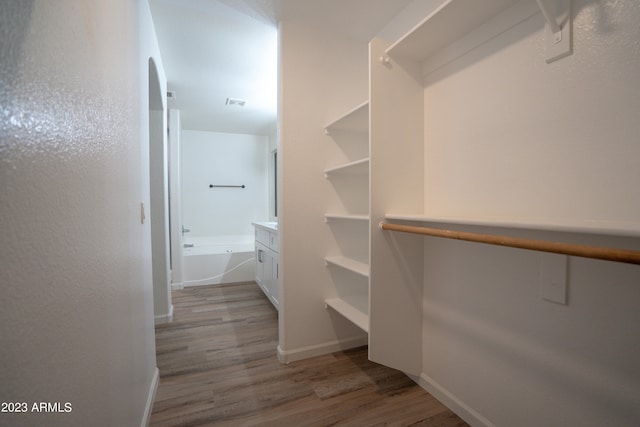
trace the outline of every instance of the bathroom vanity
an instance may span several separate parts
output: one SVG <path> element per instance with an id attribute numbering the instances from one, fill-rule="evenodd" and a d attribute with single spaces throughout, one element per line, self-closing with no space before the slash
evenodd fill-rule
<path id="1" fill-rule="evenodd" d="M 253 222 L 255 229 L 255 250 L 256 270 L 255 279 L 257 283 L 276 309 L 279 309 L 280 290 L 279 287 L 279 247 L 278 222 Z"/>

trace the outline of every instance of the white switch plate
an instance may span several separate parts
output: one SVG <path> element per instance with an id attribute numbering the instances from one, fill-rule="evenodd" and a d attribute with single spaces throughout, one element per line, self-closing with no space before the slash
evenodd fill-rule
<path id="1" fill-rule="evenodd" d="M 567 304 L 567 274 L 568 256 L 548 253 L 542 253 L 540 259 L 539 282 L 540 296 L 544 299 L 553 302 L 565 305 Z"/>

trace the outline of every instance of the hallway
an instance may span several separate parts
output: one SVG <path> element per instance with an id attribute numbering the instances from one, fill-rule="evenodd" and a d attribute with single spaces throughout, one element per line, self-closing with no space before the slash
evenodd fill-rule
<path id="1" fill-rule="evenodd" d="M 350 425 L 354 426 L 395 425 L 455 427 L 467 425 L 403 374 L 368 361 L 365 348 L 318 357 L 285 365 L 278 363 L 276 352 L 278 337 L 277 313 L 254 282 L 228 285 L 193 287 L 173 292 L 175 322 L 156 326 L 157 361 L 161 377 L 150 425 L 155 427 L 166 426 L 226 425 L 233 426 L 311 426 Z"/>

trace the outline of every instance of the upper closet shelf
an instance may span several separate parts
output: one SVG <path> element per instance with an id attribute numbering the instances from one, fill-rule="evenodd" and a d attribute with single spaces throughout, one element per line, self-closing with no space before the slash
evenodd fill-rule
<path id="1" fill-rule="evenodd" d="M 364 277 L 369 277 L 369 264 L 350 258 L 342 256 L 333 256 L 331 257 L 326 257 L 325 260 L 327 264 L 331 264 L 345 269 L 360 275 Z"/>
<path id="2" fill-rule="evenodd" d="M 328 135 L 334 130 L 358 132 L 368 132 L 369 112 L 369 101 L 364 102 L 337 119 L 325 126 L 325 131 Z"/>
<path id="3" fill-rule="evenodd" d="M 332 174 L 350 174 L 354 175 L 367 174 L 369 169 L 369 159 L 365 158 L 360 160 L 348 163 L 338 166 L 327 169 L 325 169 L 325 176 L 327 177 Z"/>
<path id="4" fill-rule="evenodd" d="M 325 214 L 325 220 L 346 220 L 365 221 L 369 221 L 370 217 L 369 215 L 361 214 L 340 214 L 329 213 Z"/>
<path id="5" fill-rule="evenodd" d="M 364 295 L 352 296 L 347 297 L 326 299 L 325 302 L 326 306 L 332 308 L 366 332 L 369 332 L 368 298 L 368 297 Z"/>
<path id="6" fill-rule="evenodd" d="M 508 228 L 577 233 L 611 236 L 640 237 L 640 223 L 634 223 L 610 221 L 585 221 L 565 222 L 559 221 L 549 222 L 520 219 L 500 219 L 484 218 L 476 219 L 452 217 L 446 217 L 428 216 L 417 214 L 386 214 L 385 219 L 393 221 L 405 221 L 431 223 L 452 224 Z"/>
<path id="7" fill-rule="evenodd" d="M 410 57 L 422 61 L 440 49 L 449 45 L 507 8 L 518 0 L 448 0 L 416 26 L 387 49 L 386 53 L 391 56 L 397 55 Z"/>

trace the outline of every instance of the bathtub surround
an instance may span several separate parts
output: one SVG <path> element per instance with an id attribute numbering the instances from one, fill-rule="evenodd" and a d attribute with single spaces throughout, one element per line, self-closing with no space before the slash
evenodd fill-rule
<path id="1" fill-rule="evenodd" d="M 210 285 L 254 280 L 255 275 L 252 220 L 269 218 L 269 156 L 270 140 L 268 136 L 223 133 L 188 130 L 181 130 L 181 190 L 183 226 L 190 231 L 179 234 L 185 246 L 183 250 L 182 286 Z"/>
<path id="2" fill-rule="evenodd" d="M 269 140 L 268 136 L 222 133 L 188 130 L 184 129 L 181 136 L 182 217 L 184 226 L 191 231 L 184 237 L 204 237 L 238 235 L 253 236 L 252 221 L 269 218 L 269 176 L 268 171 L 269 151 Z M 215 187 L 210 189 L 210 185 L 246 186 L 225 188 Z"/>
<path id="3" fill-rule="evenodd" d="M 254 248 L 253 236 L 238 235 L 234 236 L 190 237 L 184 239 L 185 245 L 183 249 L 183 283 L 184 287 L 253 281 L 255 271 Z"/>

